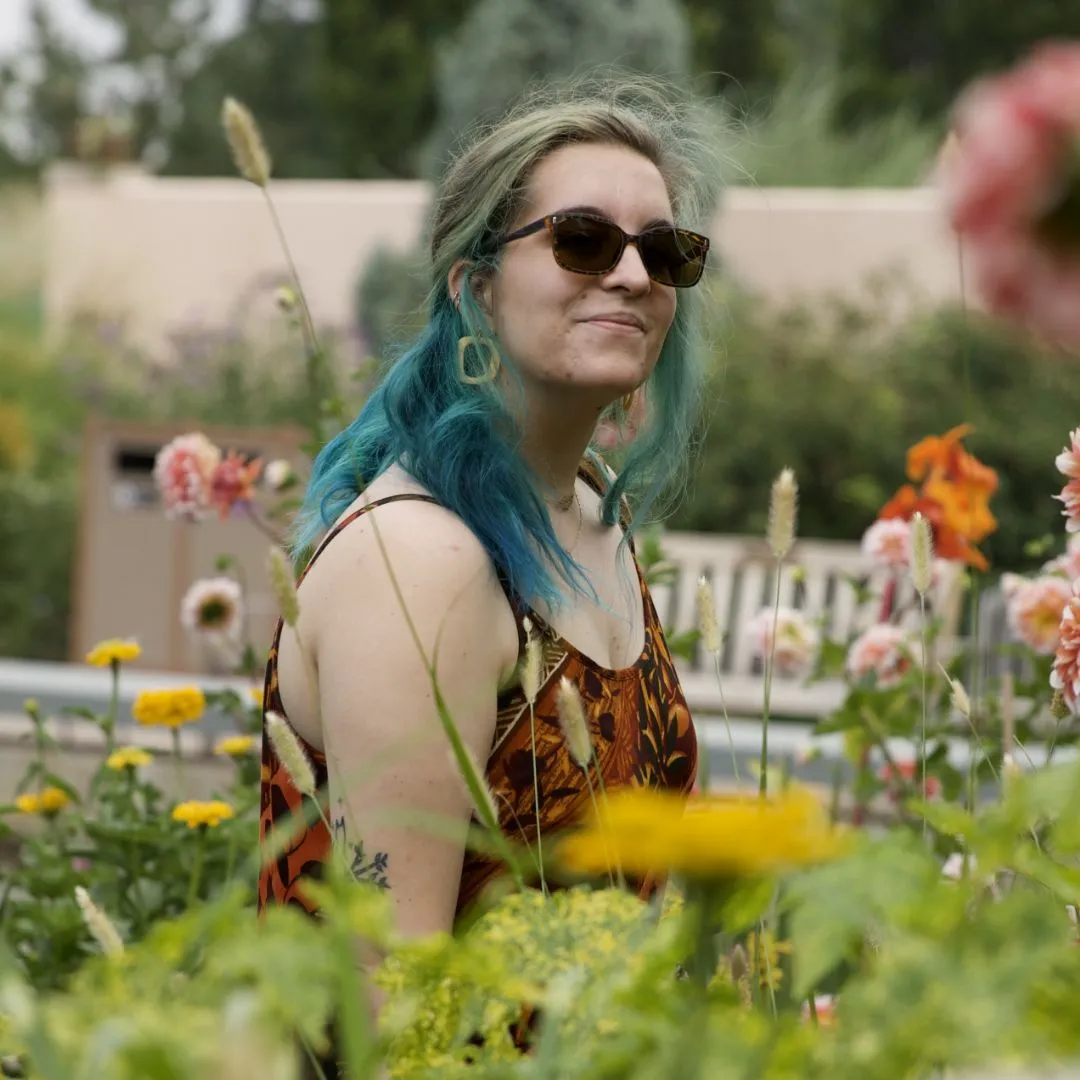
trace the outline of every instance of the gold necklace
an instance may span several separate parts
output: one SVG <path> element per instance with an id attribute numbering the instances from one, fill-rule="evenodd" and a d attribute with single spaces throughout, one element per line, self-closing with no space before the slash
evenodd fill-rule
<path id="1" fill-rule="evenodd" d="M 568 511 L 573 504 L 576 497 L 576 489 L 567 495 L 555 500 L 549 500 L 549 505 L 562 512 Z"/>

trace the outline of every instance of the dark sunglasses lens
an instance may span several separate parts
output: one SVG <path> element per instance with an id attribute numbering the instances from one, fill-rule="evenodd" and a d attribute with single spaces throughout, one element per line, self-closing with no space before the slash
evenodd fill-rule
<path id="1" fill-rule="evenodd" d="M 677 287 L 687 287 L 696 284 L 703 274 L 708 245 L 695 234 L 679 229 L 663 229 L 648 233 L 641 238 L 639 246 L 643 262 L 649 275 L 659 283 Z"/>
<path id="2" fill-rule="evenodd" d="M 619 230 L 611 224 L 592 219 L 571 216 L 557 219 L 553 227 L 553 251 L 556 259 L 565 269 L 582 273 L 605 273 L 615 266 L 622 245 L 622 236 Z"/>

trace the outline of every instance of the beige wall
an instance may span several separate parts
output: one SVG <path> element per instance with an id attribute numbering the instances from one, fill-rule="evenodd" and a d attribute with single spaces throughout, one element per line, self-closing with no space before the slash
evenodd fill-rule
<path id="1" fill-rule="evenodd" d="M 261 191 L 241 180 L 156 178 L 129 167 L 98 174 L 65 162 L 49 173 L 45 199 L 45 305 L 47 322 L 54 331 L 81 308 L 125 319 L 134 335 L 148 345 L 159 341 L 170 328 L 194 319 L 213 326 L 230 323 L 245 298 L 286 269 Z M 823 291 L 858 292 L 872 274 L 900 271 L 931 304 L 958 295 L 957 250 L 942 221 L 932 189 L 883 190 L 765 189 L 729 189 L 711 231 L 722 258 L 747 285 L 775 299 Z M 420 236 L 429 189 L 420 182 L 277 182 L 273 196 L 318 321 L 342 328 L 352 323 L 354 286 L 364 262 L 380 244 L 407 249 Z M 257 302 L 252 318 L 269 314 L 272 289 L 263 286 L 262 309 Z"/>

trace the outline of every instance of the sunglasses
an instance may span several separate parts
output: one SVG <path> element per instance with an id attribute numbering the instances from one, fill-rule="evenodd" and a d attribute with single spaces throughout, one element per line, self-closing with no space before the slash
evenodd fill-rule
<path id="1" fill-rule="evenodd" d="M 702 277 L 710 244 L 709 239 L 694 232 L 668 225 L 653 226 L 636 235 L 628 234 L 613 222 L 602 217 L 579 212 L 550 214 L 505 236 L 502 243 L 508 243 L 546 229 L 551 234 L 553 256 L 560 267 L 571 272 L 590 275 L 601 275 L 611 272 L 618 264 L 628 244 L 636 246 L 647 275 L 659 284 L 680 288 L 695 286 Z"/>

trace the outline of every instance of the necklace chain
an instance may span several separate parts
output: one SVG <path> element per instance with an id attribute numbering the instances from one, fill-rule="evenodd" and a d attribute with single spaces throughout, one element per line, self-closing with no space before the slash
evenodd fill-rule
<path id="1" fill-rule="evenodd" d="M 568 495 L 556 500 L 550 500 L 549 505 L 562 512 L 568 511 L 572 505 L 576 504 L 578 512 L 577 517 L 577 527 L 572 542 L 565 547 L 568 552 L 573 550 L 579 540 L 583 526 L 583 512 L 581 502 L 575 490 Z"/>

